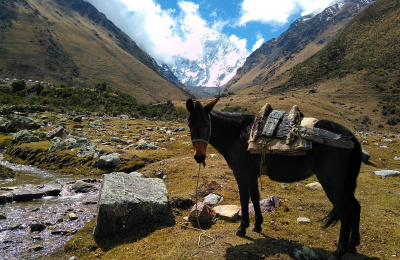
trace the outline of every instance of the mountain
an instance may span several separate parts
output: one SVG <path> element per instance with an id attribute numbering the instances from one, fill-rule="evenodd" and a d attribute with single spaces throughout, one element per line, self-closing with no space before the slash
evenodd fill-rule
<path id="1" fill-rule="evenodd" d="M 330 42 L 350 20 L 376 0 L 345 0 L 345 1 L 334 5 L 327 8 L 322 12 L 316 15 L 307 15 L 300 18 L 293 22 L 288 29 L 277 38 L 272 39 L 263 44 L 260 48 L 255 51 L 248 56 L 243 66 L 238 69 L 236 75 L 223 87 L 230 90 L 236 90 L 259 84 L 268 80 L 270 80 L 315 54 Z"/>
<path id="2" fill-rule="evenodd" d="M 203 41 L 204 51 L 197 59 L 190 59 L 180 56 L 173 58 L 174 62 L 172 64 L 168 64 L 172 71 L 176 76 L 185 86 L 195 87 L 219 87 L 225 84 L 231 78 L 235 75 L 237 68 L 242 66 L 248 53 L 239 49 L 234 42 L 230 41 L 227 36 L 218 32 L 210 30 L 204 37 Z"/>
<path id="3" fill-rule="evenodd" d="M 57 83 L 64 83 L 70 86 L 86 86 L 105 81 L 115 89 L 135 96 L 139 102 L 144 103 L 186 99 L 189 94 L 171 82 L 162 77 L 156 64 L 152 58 L 138 47 L 134 41 L 110 21 L 91 4 L 82 0 L 17 0 L 15 1 L 0 1 L 0 77 L 7 78 L 29 79 Z"/>
<path id="4" fill-rule="evenodd" d="M 400 44 L 400 0 L 377 0 L 375 3 L 366 8 L 347 24 L 330 43 L 317 53 L 273 79 L 236 91 L 226 99 L 221 99 L 218 106 L 239 106 L 255 113 L 267 102 L 272 104 L 275 109 L 281 109 L 287 111 L 296 103 L 305 115 L 321 119 L 330 119 L 339 122 L 353 130 L 360 131 L 375 131 L 389 133 L 400 133 Z"/>

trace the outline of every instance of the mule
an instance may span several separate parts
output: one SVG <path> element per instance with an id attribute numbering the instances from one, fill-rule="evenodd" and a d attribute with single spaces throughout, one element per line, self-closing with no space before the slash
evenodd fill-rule
<path id="1" fill-rule="evenodd" d="M 326 218 L 325 228 L 337 222 L 341 221 L 340 235 L 336 251 L 332 253 L 330 259 L 340 259 L 344 253 L 356 253 L 356 248 L 360 243 L 360 237 L 359 228 L 361 207 L 354 195 L 358 175 L 360 170 L 362 150 L 358 141 L 351 131 L 338 123 L 328 120 L 319 120 L 314 127 L 322 129 L 348 137 L 354 144 L 354 148 L 350 149 L 339 148 L 313 142 L 313 148 L 309 150 L 302 156 L 287 156 L 267 154 L 266 160 L 268 175 L 271 180 L 288 183 L 302 180 L 315 174 L 334 208 Z M 256 115 L 237 113 L 231 113 L 213 110 L 218 98 L 203 106 L 200 102 L 187 99 L 186 107 L 190 114 L 188 120 L 194 151 L 194 158 L 197 163 L 204 164 L 206 157 L 206 149 L 208 144 L 212 145 L 225 159 L 228 165 L 232 170 L 239 189 L 242 214 L 241 221 L 236 233 L 239 236 L 245 236 L 246 230 L 249 226 L 249 198 L 253 202 L 255 213 L 255 222 L 252 231 L 261 232 L 263 220 L 259 202 L 260 198 L 258 187 L 258 177 L 260 173 L 260 162 L 261 156 L 257 154 L 251 154 L 247 151 L 249 135 Z"/>

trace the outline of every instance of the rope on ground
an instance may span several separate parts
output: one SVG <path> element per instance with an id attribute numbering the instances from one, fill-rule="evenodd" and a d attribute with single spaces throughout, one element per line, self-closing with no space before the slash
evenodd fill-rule
<path id="1" fill-rule="evenodd" d="M 199 212 L 197 208 L 198 200 L 198 194 L 199 180 L 201 169 L 201 165 L 203 164 L 199 164 L 198 176 L 197 177 L 196 192 L 195 203 L 196 207 L 197 221 L 198 228 L 186 226 L 185 224 L 191 223 L 189 222 L 185 222 L 183 226 L 184 228 L 191 229 L 199 231 L 201 231 L 201 233 L 198 238 L 198 247 L 200 248 L 208 246 L 212 244 L 217 240 L 207 234 L 206 235 L 206 230 L 202 229 L 200 224 L 199 217 Z M 211 241 L 203 245 L 201 245 L 202 236 L 209 238 Z M 202 165 L 205 167 L 205 164 Z"/>

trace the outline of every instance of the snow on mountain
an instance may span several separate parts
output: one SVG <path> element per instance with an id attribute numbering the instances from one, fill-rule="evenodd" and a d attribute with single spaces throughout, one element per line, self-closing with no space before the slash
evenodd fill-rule
<path id="1" fill-rule="evenodd" d="M 197 59 L 193 60 L 180 56 L 174 56 L 173 61 L 169 66 L 171 70 L 182 83 L 187 86 L 218 87 L 222 86 L 232 78 L 236 74 L 236 70 L 244 64 L 245 60 L 249 53 L 238 48 L 234 42 L 230 41 L 227 36 L 218 32 L 210 30 L 211 31 L 204 36 L 203 41 L 204 50 L 201 56 Z"/>

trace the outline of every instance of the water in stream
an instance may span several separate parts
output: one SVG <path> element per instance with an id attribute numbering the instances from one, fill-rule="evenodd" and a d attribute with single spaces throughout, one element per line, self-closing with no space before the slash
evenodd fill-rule
<path id="1" fill-rule="evenodd" d="M 3 160 L 3 155 L 0 153 L 0 164 L 19 172 L 14 179 L 0 180 L 0 189 L 7 189 L 7 187 L 14 187 L 25 184 L 32 184 L 36 185 L 49 184 L 61 184 L 62 188 L 59 196 L 47 196 L 36 200 L 25 202 L 16 202 L 0 204 L 0 214 L 5 216 L 5 219 L 0 219 L 0 259 L 39 259 L 63 247 L 65 244 L 77 230 L 81 229 L 86 223 L 94 218 L 97 208 L 97 203 L 101 182 L 95 179 L 90 179 L 86 176 L 68 175 L 56 172 L 42 170 L 36 167 L 11 163 Z M 94 188 L 89 192 L 83 193 L 76 193 L 73 189 L 73 183 L 80 179 L 88 179 Z M 45 229 L 40 232 L 31 232 L 31 224 L 38 223 Z M 70 215 L 73 212 L 78 218 L 71 221 Z"/>

